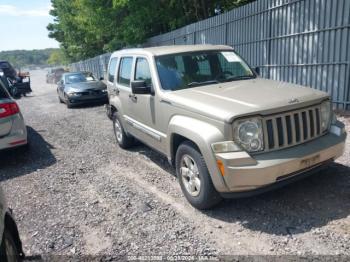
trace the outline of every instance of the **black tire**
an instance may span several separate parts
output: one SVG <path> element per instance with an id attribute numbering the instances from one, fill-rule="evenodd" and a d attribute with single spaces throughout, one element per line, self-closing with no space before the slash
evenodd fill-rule
<path id="1" fill-rule="evenodd" d="M 0 260 L 4 262 L 18 262 L 22 261 L 21 256 L 20 258 L 20 253 L 10 232 L 5 228 L 3 235 L 2 242 L 1 240 L 0 255 Z"/>
<path id="2" fill-rule="evenodd" d="M 204 159 L 202 155 L 195 144 L 189 141 L 184 141 L 178 148 L 176 154 L 176 171 L 177 175 L 182 191 L 186 198 L 192 206 L 198 209 L 203 210 L 212 208 L 217 205 L 222 201 L 222 197 L 220 195 L 216 190 L 213 184 L 208 170 Z M 184 183 L 184 179 L 180 171 L 182 164 L 183 159 L 186 155 L 191 157 L 197 166 L 198 171 L 198 175 L 197 175 L 200 180 L 200 188 L 199 192 L 197 196 L 193 196 L 186 188 Z"/>
<path id="3" fill-rule="evenodd" d="M 115 111 L 112 116 L 113 125 L 113 129 L 115 136 L 116 140 L 118 144 L 121 148 L 126 149 L 132 147 L 134 144 L 134 138 L 126 133 L 123 127 L 119 117 L 117 113 Z M 119 126 L 119 131 L 117 127 L 117 126 Z"/>

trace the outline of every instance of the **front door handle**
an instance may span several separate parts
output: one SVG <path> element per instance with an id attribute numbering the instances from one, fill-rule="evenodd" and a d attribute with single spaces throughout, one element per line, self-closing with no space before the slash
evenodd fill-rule
<path id="1" fill-rule="evenodd" d="M 137 102 L 137 97 L 133 94 L 129 94 L 129 98 L 134 102 Z"/>

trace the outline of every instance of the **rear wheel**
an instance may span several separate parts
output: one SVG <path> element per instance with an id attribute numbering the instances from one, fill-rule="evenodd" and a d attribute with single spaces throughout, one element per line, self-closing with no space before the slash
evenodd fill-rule
<path id="1" fill-rule="evenodd" d="M 204 210 L 205 209 L 209 209 L 220 203 L 222 199 L 220 195 L 216 190 L 213 184 L 203 156 L 197 148 L 196 145 L 189 141 L 186 141 L 180 145 L 177 151 L 176 156 L 176 171 L 179 182 L 183 193 L 191 205 L 198 209 Z"/>
<path id="2" fill-rule="evenodd" d="M 115 111 L 113 114 L 112 121 L 113 119 L 113 128 L 117 143 L 121 148 L 126 149 L 130 147 L 134 144 L 134 138 L 126 134 L 126 133 L 122 125 L 119 117 Z"/>
<path id="3" fill-rule="evenodd" d="M 20 255 L 18 249 L 12 236 L 10 232 L 5 228 L 1 244 L 0 251 L 0 255 L 1 261 L 8 262 L 17 262 L 21 261 Z"/>

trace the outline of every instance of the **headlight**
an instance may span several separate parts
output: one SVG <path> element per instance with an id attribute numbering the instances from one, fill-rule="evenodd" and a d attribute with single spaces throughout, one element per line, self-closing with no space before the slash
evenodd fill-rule
<path id="1" fill-rule="evenodd" d="M 249 152 L 255 152 L 260 151 L 264 149 L 263 138 L 262 124 L 260 119 L 256 118 L 250 118 L 252 119 L 239 120 L 235 122 L 234 123 L 233 132 L 234 130 L 234 141 L 241 145 L 243 148 Z"/>
<path id="2" fill-rule="evenodd" d="M 103 89 L 102 92 L 103 93 L 107 93 L 107 89 Z"/>
<path id="3" fill-rule="evenodd" d="M 81 93 L 70 91 L 66 93 L 70 96 L 81 96 Z"/>
<path id="4" fill-rule="evenodd" d="M 320 108 L 321 114 L 321 128 L 322 132 L 326 131 L 329 127 L 329 123 L 330 124 L 332 110 L 331 109 L 331 105 L 330 101 L 326 101 L 322 103 Z"/>

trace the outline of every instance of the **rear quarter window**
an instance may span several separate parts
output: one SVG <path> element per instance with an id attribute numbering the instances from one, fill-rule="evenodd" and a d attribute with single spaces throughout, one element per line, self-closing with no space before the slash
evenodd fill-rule
<path id="1" fill-rule="evenodd" d="M 118 60 L 118 58 L 112 58 L 109 65 L 108 72 L 108 81 L 112 83 L 113 83 L 115 78 L 116 68 Z"/>

